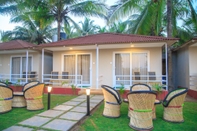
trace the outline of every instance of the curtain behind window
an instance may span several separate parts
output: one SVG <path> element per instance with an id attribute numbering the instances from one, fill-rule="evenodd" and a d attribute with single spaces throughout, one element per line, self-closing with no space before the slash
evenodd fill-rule
<path id="1" fill-rule="evenodd" d="M 69 79 L 75 80 L 73 79 L 75 79 L 74 74 L 75 76 L 75 55 L 64 55 L 64 70 L 66 73 L 67 71 L 69 75 L 72 75 L 68 77 L 70 78 Z"/>
<path id="2" fill-rule="evenodd" d="M 12 61 L 11 70 L 11 75 L 12 73 L 11 77 L 11 81 L 16 81 L 18 77 L 19 79 L 20 77 L 20 57 L 12 57 Z"/>
<path id="3" fill-rule="evenodd" d="M 82 80 L 84 81 L 81 83 L 86 84 L 90 84 L 90 55 L 88 54 L 81 54 L 83 55 L 78 55 L 77 62 L 77 75 L 81 75 L 83 78 Z M 81 77 L 78 77 L 79 80 Z"/>
<path id="4" fill-rule="evenodd" d="M 26 57 L 22 57 L 22 72 L 26 72 Z M 32 71 L 32 65 L 31 67 L 32 63 L 32 57 L 28 57 L 28 72 Z"/>
<path id="5" fill-rule="evenodd" d="M 134 72 L 140 72 L 141 77 L 140 78 L 141 80 L 145 80 L 147 79 L 146 74 L 147 76 L 147 65 L 148 67 L 147 62 L 147 53 L 132 53 L 132 72 L 134 75 Z"/>
<path id="6" fill-rule="evenodd" d="M 115 80 L 118 80 L 116 84 L 121 84 L 128 85 L 130 84 L 129 79 L 130 81 L 130 54 L 128 53 L 117 53 L 119 54 L 115 54 L 115 74 L 117 79 Z"/>

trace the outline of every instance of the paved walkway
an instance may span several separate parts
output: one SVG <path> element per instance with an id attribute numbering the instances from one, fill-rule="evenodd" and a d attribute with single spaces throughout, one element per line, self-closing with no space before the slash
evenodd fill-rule
<path id="1" fill-rule="evenodd" d="M 87 108 L 86 95 L 81 95 L 69 101 L 57 106 L 54 108 L 50 110 L 48 110 L 19 123 L 4 130 L 5 131 L 33 131 L 37 130 L 41 131 L 54 130 L 58 130 L 65 131 L 70 130 L 81 120 L 86 117 Z M 93 95 L 95 96 L 90 96 L 90 110 L 92 111 L 99 103 L 103 101 L 103 95 Z"/>

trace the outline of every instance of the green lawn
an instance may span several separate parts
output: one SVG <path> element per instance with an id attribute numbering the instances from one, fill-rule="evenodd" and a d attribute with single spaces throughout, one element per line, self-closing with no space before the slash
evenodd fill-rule
<path id="1" fill-rule="evenodd" d="M 29 111 L 25 108 L 11 108 L 13 109 L 9 112 L 2 114 L 0 114 L 0 131 L 9 127 L 16 124 L 33 116 L 40 113 L 45 111 L 46 109 L 47 111 L 47 95 L 44 95 L 43 100 L 44 104 L 44 108 L 43 110 L 35 111 Z M 70 100 L 71 99 L 75 98 L 77 96 L 65 95 L 51 95 L 51 108 L 52 108 L 60 104 Z"/>
<path id="2" fill-rule="evenodd" d="M 103 103 L 98 109 L 98 110 L 93 113 L 80 127 L 80 131 L 131 131 L 132 129 L 128 126 L 129 122 L 129 120 L 127 116 L 128 106 L 128 104 L 122 103 L 121 108 L 121 117 L 117 118 L 107 118 L 101 115 L 104 107 Z M 157 131 L 197 131 L 197 102 L 185 102 L 184 104 L 183 111 L 185 123 L 171 123 L 167 122 L 162 119 L 163 113 L 163 109 L 162 105 L 157 105 L 156 113 L 157 117 L 157 119 L 153 121 L 154 130 Z"/>

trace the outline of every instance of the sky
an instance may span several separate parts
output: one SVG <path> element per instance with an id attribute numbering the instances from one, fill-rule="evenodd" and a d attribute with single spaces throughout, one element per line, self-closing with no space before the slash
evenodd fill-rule
<path id="1" fill-rule="evenodd" d="M 15 25 L 16 26 L 21 24 L 18 24 L 10 23 L 10 17 L 8 16 L 4 16 L 0 15 L 0 31 L 5 31 L 14 29 Z M 96 25 L 100 25 L 102 27 L 106 25 L 105 21 L 98 18 L 91 18 L 91 20 L 94 20 L 94 24 Z M 112 5 L 119 0 L 104 0 L 107 2 L 104 2 L 108 5 Z M 83 21 L 84 21 L 84 18 L 80 17 L 72 17 L 74 21 L 78 22 Z M 197 1 L 195 0 L 194 1 L 195 9 L 197 5 Z M 56 28 L 56 25 L 55 26 Z"/>
<path id="2" fill-rule="evenodd" d="M 21 24 L 18 24 L 10 23 L 10 16 L 7 16 L 3 15 L 5 16 L 0 15 L 0 31 L 6 31 L 14 29 L 15 26 L 19 26 Z M 91 20 L 94 20 L 94 24 L 96 25 L 100 25 L 102 27 L 106 25 L 105 21 L 98 18 L 91 18 Z M 118 0 L 106 0 L 105 4 L 106 3 L 108 5 L 112 5 Z M 79 21 L 84 21 L 84 18 L 80 17 L 72 17 L 74 21 L 81 22 Z"/>

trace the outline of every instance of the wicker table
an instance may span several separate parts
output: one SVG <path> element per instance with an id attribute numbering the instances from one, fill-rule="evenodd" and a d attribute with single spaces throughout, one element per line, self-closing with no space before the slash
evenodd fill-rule
<path id="1" fill-rule="evenodd" d="M 13 95 L 14 96 L 12 102 L 12 107 L 26 107 L 26 101 L 24 97 L 23 92 L 14 92 Z"/>
<path id="2" fill-rule="evenodd" d="M 156 109 L 156 105 L 162 103 L 160 101 L 156 99 L 154 105 L 153 112 L 152 113 L 153 117 L 152 115 L 153 119 L 156 119 L 156 115 L 155 111 Z M 129 103 L 128 100 L 129 99 L 124 99 L 123 102 L 128 103 Z M 128 110 L 128 117 L 130 117 L 129 112 Z"/>

